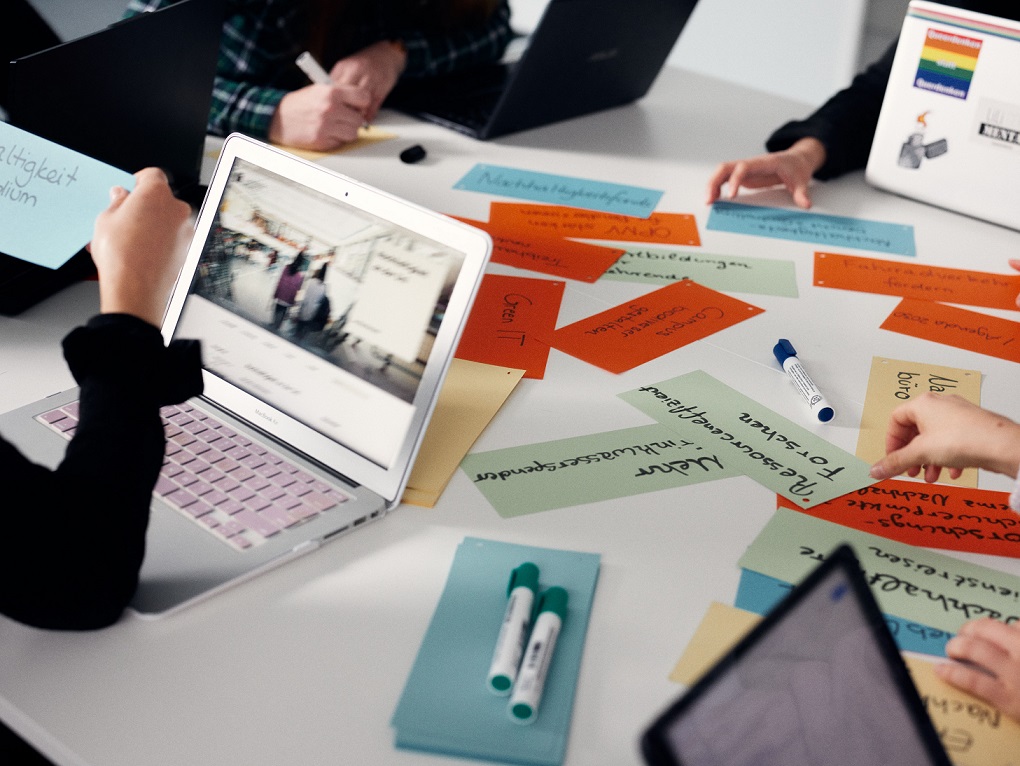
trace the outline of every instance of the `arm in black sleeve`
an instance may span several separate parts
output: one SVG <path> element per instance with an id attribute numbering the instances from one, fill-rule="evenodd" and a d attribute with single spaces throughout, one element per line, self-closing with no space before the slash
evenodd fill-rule
<path id="1" fill-rule="evenodd" d="M 777 130 L 766 142 L 768 152 L 782 151 L 802 138 L 813 137 L 821 141 L 826 150 L 826 162 L 814 174 L 816 178 L 823 180 L 865 167 L 873 140 L 896 49 L 895 42 L 883 56 L 854 78 L 850 86 L 836 94 L 805 120 L 789 122 Z"/>
<path id="2" fill-rule="evenodd" d="M 200 350 L 196 341 L 175 341 L 165 348 L 159 330 L 143 321 L 127 315 L 99 315 L 64 339 L 64 355 L 80 389 L 80 422 L 62 462 L 54 471 L 30 462 L 11 445 L 0 438 L 0 482 L 9 492 L 3 511 L 8 554 L 0 558 L 0 612 L 33 626 L 61 629 L 87 629 L 103 627 L 116 621 L 134 594 L 142 561 L 152 492 L 164 456 L 164 438 L 158 407 L 184 400 L 202 391 Z"/>

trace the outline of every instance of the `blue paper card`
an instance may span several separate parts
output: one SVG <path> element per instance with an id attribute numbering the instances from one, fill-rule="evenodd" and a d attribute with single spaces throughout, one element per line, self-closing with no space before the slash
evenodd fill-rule
<path id="1" fill-rule="evenodd" d="M 560 766 L 565 756 L 576 685 L 600 562 L 597 554 L 533 547 L 468 537 L 458 546 L 446 584 L 392 719 L 398 747 L 507 763 Z M 511 720 L 507 712 L 508 698 L 489 692 L 486 679 L 507 602 L 507 586 L 512 570 L 527 560 L 537 565 L 541 590 L 557 584 L 568 591 L 567 613 L 555 647 L 536 721 L 525 726 Z"/>
<path id="2" fill-rule="evenodd" d="M 53 269 L 62 265 L 91 240 L 96 216 L 108 207 L 110 187 L 121 186 L 131 191 L 135 185 L 133 175 L 0 121 L 0 222 L 0 251 L 31 263 Z"/>
<path id="3" fill-rule="evenodd" d="M 741 569 L 740 580 L 734 606 L 741 609 L 763 615 L 769 611 L 792 590 L 792 586 L 784 581 L 747 569 Z M 908 621 L 901 618 L 885 614 L 886 622 L 900 650 L 909 651 L 938 656 L 945 656 L 945 646 L 952 635 L 942 630 Z"/>
<path id="4" fill-rule="evenodd" d="M 706 229 L 798 241 L 821 245 L 828 249 L 837 248 L 852 248 L 908 256 L 916 256 L 913 226 L 777 208 L 718 201 L 712 205 Z"/>
<path id="5" fill-rule="evenodd" d="M 552 204 L 556 204 L 648 219 L 663 195 L 662 191 L 581 178 L 562 176 L 492 165 L 476 164 L 453 188 L 464 190 Z"/>

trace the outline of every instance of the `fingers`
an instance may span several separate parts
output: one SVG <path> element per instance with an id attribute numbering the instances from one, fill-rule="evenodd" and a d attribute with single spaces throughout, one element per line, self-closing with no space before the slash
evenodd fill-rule
<path id="1" fill-rule="evenodd" d="M 1020 629 L 991 619 L 981 619 L 965 624 L 957 635 L 946 645 L 947 655 L 958 662 L 936 666 L 939 676 L 951 684 L 991 703 L 1010 715 L 1015 715 L 1020 704 L 1016 698 L 1020 676 Z"/>
<path id="2" fill-rule="evenodd" d="M 724 162 L 719 165 L 709 180 L 706 198 L 706 204 L 711 204 L 720 198 L 722 186 L 730 176 L 735 162 Z"/>
<path id="3" fill-rule="evenodd" d="M 934 668 L 938 676 L 949 684 L 955 687 L 987 701 L 998 707 L 1003 707 L 1004 690 L 995 678 L 983 671 L 958 662 L 938 663 Z"/>
<path id="4" fill-rule="evenodd" d="M 787 186 L 796 205 L 803 209 L 809 209 L 812 204 L 808 190 L 808 184 L 794 183 Z"/>

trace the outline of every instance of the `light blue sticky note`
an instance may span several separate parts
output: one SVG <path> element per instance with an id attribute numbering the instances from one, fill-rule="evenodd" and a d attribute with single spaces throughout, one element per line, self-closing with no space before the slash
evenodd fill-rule
<path id="1" fill-rule="evenodd" d="M 740 580 L 734 606 L 741 609 L 763 615 L 767 613 L 792 590 L 792 586 L 788 583 L 748 569 L 741 569 Z M 919 624 L 886 613 L 885 620 L 899 648 L 903 651 L 912 651 L 937 656 L 945 656 L 945 645 L 953 635 L 942 630 Z"/>
<path id="2" fill-rule="evenodd" d="M 115 185 L 131 190 L 134 186 L 133 175 L 0 121 L 0 222 L 0 251 L 29 262 L 54 269 L 62 265 L 91 240 L 96 216 L 109 205 L 109 189 Z"/>
<path id="3" fill-rule="evenodd" d="M 455 184 L 454 188 L 494 195 L 594 210 L 643 218 L 649 217 L 661 199 L 662 191 L 581 178 L 562 176 L 493 165 L 477 164 Z"/>
<path id="4" fill-rule="evenodd" d="M 597 554 L 534 547 L 468 537 L 458 547 L 445 586 L 392 719 L 398 747 L 505 763 L 557 766 L 564 761 L 578 673 L 600 564 Z M 557 584 L 568 591 L 567 613 L 555 647 L 536 721 L 524 726 L 511 720 L 507 712 L 508 697 L 495 695 L 487 687 L 486 678 L 507 602 L 507 585 L 512 570 L 528 560 L 539 568 L 539 583 L 542 590 Z"/>
<path id="5" fill-rule="evenodd" d="M 720 201 L 713 204 L 706 227 L 711 230 L 791 240 L 816 244 L 826 249 L 851 248 L 908 256 L 916 256 L 913 226 L 908 225 L 769 207 Z"/>

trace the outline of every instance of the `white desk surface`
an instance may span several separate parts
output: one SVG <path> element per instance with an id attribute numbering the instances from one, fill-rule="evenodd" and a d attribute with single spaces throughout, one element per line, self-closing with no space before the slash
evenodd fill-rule
<path id="1" fill-rule="evenodd" d="M 384 520 L 171 618 L 151 622 L 128 616 L 112 628 L 84 635 L 37 631 L 0 618 L 0 716 L 59 764 L 105 766 L 179 763 L 193 766 L 465 763 L 394 748 L 390 719 L 441 591 L 457 544 L 466 535 L 601 553 L 602 565 L 577 691 L 567 765 L 638 764 L 637 740 L 647 723 L 681 691 L 667 676 L 712 600 L 732 603 L 738 583 L 736 561 L 775 509 L 775 495 L 746 477 L 503 520 L 460 471 L 434 509 L 400 507 Z M 777 337 L 791 337 L 837 410 L 836 420 L 817 431 L 852 453 L 872 358 L 879 355 L 982 370 L 985 406 L 1016 415 L 1016 365 L 877 329 L 898 299 L 811 287 L 813 245 L 706 231 L 705 181 L 717 161 L 757 153 L 767 132 L 804 106 L 679 70 L 667 68 L 647 98 L 635 105 L 483 144 L 388 113 L 378 122 L 401 138 L 328 159 L 329 166 L 444 212 L 484 219 L 490 198 L 451 187 L 478 161 L 666 189 L 659 210 L 695 213 L 706 252 L 795 260 L 800 299 L 742 294 L 766 313 L 621 375 L 612 375 L 553 350 L 545 380 L 524 380 L 475 446 L 490 449 L 647 423 L 615 394 L 700 368 L 797 422 L 807 423 L 803 404 L 771 356 Z M 872 190 L 858 175 L 815 187 L 816 211 L 915 225 L 919 262 L 1007 273 L 1006 258 L 1018 253 L 1019 234 Z M 95 283 L 79 285 L 16 318 L 0 318 L 0 409 L 11 409 L 71 383 L 57 350 L 60 337 L 96 307 Z M 620 282 L 571 284 L 565 292 L 561 325 L 648 291 L 648 286 Z M 420 165 L 404 165 L 395 157 L 402 148 L 420 141 L 430 154 Z M 969 556 L 973 560 L 1020 574 L 1020 561 Z M 981 487 L 1006 490 L 1008 480 L 982 474 Z M 783 197 L 770 192 L 764 198 L 783 205 Z"/>

